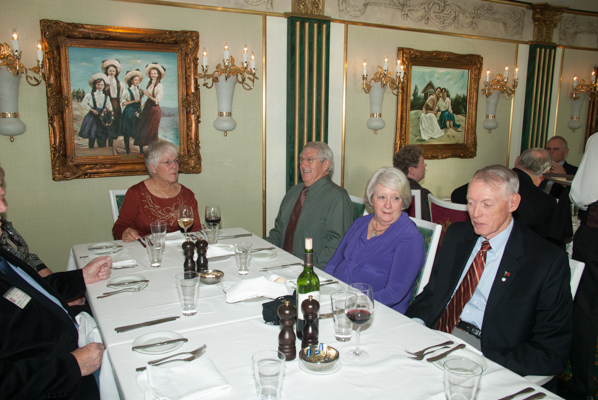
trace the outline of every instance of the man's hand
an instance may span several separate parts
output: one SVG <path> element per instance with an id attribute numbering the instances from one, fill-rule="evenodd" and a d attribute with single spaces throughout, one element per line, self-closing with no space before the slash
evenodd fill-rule
<path id="1" fill-rule="evenodd" d="M 111 257 L 107 256 L 103 256 L 95 259 L 90 262 L 82 269 L 84 280 L 86 285 L 110 278 L 112 267 L 112 261 Z"/>
<path id="2" fill-rule="evenodd" d="M 562 174 L 566 174 L 566 172 L 563 166 L 556 162 L 553 162 L 549 172 L 554 173 Z"/>
<path id="3" fill-rule="evenodd" d="M 78 363 L 79 367 L 81 371 L 81 376 L 85 376 L 89 375 L 93 373 L 100 368 L 105 347 L 102 343 L 91 343 L 83 347 L 77 349 L 70 353 L 75 356 Z"/>
<path id="4" fill-rule="evenodd" d="M 122 239 L 125 242 L 131 242 L 136 240 L 140 238 L 140 237 L 139 233 L 134 229 L 132 228 L 128 228 L 123 232 Z"/>

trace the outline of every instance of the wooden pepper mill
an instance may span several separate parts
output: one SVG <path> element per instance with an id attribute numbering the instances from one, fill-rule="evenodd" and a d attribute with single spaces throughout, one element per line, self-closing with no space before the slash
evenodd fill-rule
<path id="1" fill-rule="evenodd" d="M 318 317 L 318 312 L 320 308 L 319 302 L 310 295 L 306 300 L 304 300 L 301 306 L 304 316 L 305 324 L 302 331 L 302 348 L 312 345 L 316 345 L 319 343 L 318 336 L 319 336 L 318 325 L 316 324 Z"/>
<path id="2" fill-rule="evenodd" d="M 295 318 L 297 314 L 297 310 L 295 306 L 291 304 L 289 300 L 284 300 L 282 304 L 278 308 L 277 313 L 280 320 L 281 330 L 278 337 L 279 345 L 277 349 L 285 355 L 286 361 L 290 361 L 296 359 L 296 336 L 294 331 L 294 327 Z"/>
<path id="3" fill-rule="evenodd" d="M 184 267 L 184 271 L 195 271 L 195 263 L 194 259 L 195 247 L 194 243 L 190 241 L 186 241 L 182 244 L 183 252 L 184 250 L 185 260 L 183 265 Z"/>
<path id="4" fill-rule="evenodd" d="M 197 268 L 196 271 L 199 272 L 208 270 L 208 261 L 207 254 L 208 242 L 201 238 L 196 241 L 197 256 L 196 264 Z"/>

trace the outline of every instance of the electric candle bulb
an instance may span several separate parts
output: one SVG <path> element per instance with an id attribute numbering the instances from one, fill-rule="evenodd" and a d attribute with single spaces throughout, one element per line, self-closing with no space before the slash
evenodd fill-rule
<path id="1" fill-rule="evenodd" d="M 596 80 L 595 72 L 593 70 L 591 77 L 592 84 L 595 84 Z"/>
<path id="2" fill-rule="evenodd" d="M 228 45 L 226 41 L 224 44 L 224 60 L 226 64 L 228 64 L 229 56 Z"/>
<path id="3" fill-rule="evenodd" d="M 508 79 L 508 68 L 509 70 L 508 66 L 506 67 L 505 68 L 505 78 L 504 76 L 505 83 Z"/>
<path id="4" fill-rule="evenodd" d="M 367 75 L 367 63 L 365 59 L 364 58 L 363 67 L 363 77 L 365 78 Z"/>
<path id="5" fill-rule="evenodd" d="M 573 80 L 573 87 L 575 88 L 577 84 L 576 81 L 577 81 L 577 77 L 575 76 Z"/>
<path id="6" fill-rule="evenodd" d="M 515 79 L 518 80 L 518 68 L 516 68 L 515 71 Z"/>
<path id="7" fill-rule="evenodd" d="M 38 40 L 37 45 L 37 58 L 40 64 L 43 62 L 43 54 L 41 42 L 42 41 Z"/>
<path id="8" fill-rule="evenodd" d="M 245 45 L 243 51 L 243 59 L 244 67 L 248 66 L 247 65 L 248 57 L 247 51 L 248 51 L 247 45 Z"/>
<path id="9" fill-rule="evenodd" d="M 205 46 L 203 50 L 202 64 L 204 68 L 207 68 L 208 62 L 207 52 Z"/>
<path id="10" fill-rule="evenodd" d="M 256 71 L 255 70 L 255 59 L 254 52 L 252 52 L 251 57 L 251 66 L 252 70 Z"/>
<path id="11" fill-rule="evenodd" d="M 384 72 L 386 73 L 388 69 L 388 56 L 385 57 L 384 68 Z"/>
<path id="12" fill-rule="evenodd" d="M 16 30 L 14 30 L 12 35 L 13 39 L 12 43 L 13 45 L 13 50 L 16 55 L 19 51 L 18 34 Z"/>
<path id="13" fill-rule="evenodd" d="M 402 81 L 404 74 L 404 68 L 402 64 L 400 67 L 400 75 Z"/>
<path id="14" fill-rule="evenodd" d="M 489 78 L 490 70 L 487 70 L 486 75 L 486 83 L 489 83 Z"/>

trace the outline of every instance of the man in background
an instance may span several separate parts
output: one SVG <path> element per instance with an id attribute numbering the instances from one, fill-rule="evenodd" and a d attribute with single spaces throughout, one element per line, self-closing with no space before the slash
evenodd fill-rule
<path id="1" fill-rule="evenodd" d="M 333 255 L 341 240 L 353 222 L 353 206 L 346 190 L 332 182 L 330 178 L 334 165 L 333 152 L 325 142 L 308 142 L 303 149 L 300 156 L 300 170 L 302 182 L 291 188 L 283 198 L 274 227 L 264 239 L 298 257 L 303 259 L 305 238 L 313 237 L 314 266 L 323 269 L 328 261 Z"/>
<path id="2" fill-rule="evenodd" d="M 575 175 L 578 169 L 578 168 L 566 162 L 565 159 L 569 151 L 567 142 L 562 136 L 554 136 L 546 143 L 546 149 L 551 155 L 553 159 L 553 162 L 549 171 L 551 173 Z M 559 199 L 565 187 L 557 183 L 550 181 L 546 181 L 539 187 L 554 197 Z"/>

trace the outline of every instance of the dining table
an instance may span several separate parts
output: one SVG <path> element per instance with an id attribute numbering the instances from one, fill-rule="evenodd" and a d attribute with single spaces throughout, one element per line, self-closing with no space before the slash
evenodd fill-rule
<path id="1" fill-rule="evenodd" d="M 103 298 L 97 297 L 110 290 L 106 280 L 87 285 L 87 298 L 106 348 L 100 378 L 100 388 L 103 398 L 108 398 L 102 388 L 114 385 L 121 399 L 133 400 L 145 398 L 137 383 L 138 368 L 146 365 L 148 361 L 175 353 L 147 355 L 132 350 L 133 342 L 141 336 L 155 332 L 174 332 L 188 339 L 176 352 L 189 351 L 206 344 L 206 354 L 230 385 L 231 390 L 218 392 L 208 397 L 215 399 L 257 399 L 251 356 L 261 350 L 276 350 L 281 327 L 265 323 L 262 316 L 262 304 L 272 299 L 260 298 L 227 304 L 225 290 L 237 282 L 274 274 L 285 278 L 289 294 L 293 294 L 293 284 L 302 270 L 302 260 L 255 235 L 235 238 L 234 235 L 250 233 L 242 228 L 221 229 L 221 234 L 228 238 L 218 240 L 218 246 L 243 241 L 250 241 L 254 248 L 276 247 L 265 257 L 252 257 L 248 275 L 238 275 L 235 257 L 209 263 L 209 268 L 224 271 L 221 284 L 200 286 L 198 312 L 192 316 L 183 316 L 176 288 L 175 274 L 183 272 L 184 255 L 180 242 L 166 244 L 161 268 L 150 267 L 146 251 L 140 242 L 115 241 L 135 262 L 133 267 L 112 270 L 111 279 L 135 276 L 150 281 L 144 290 L 119 294 Z M 355 329 L 351 341 L 336 342 L 332 319 L 319 319 L 319 341 L 334 347 L 340 352 L 340 369 L 318 373 L 304 369 L 298 357 L 285 363 L 282 399 L 445 399 L 442 363 L 411 359 L 406 350 L 414 351 L 452 339 L 457 344 L 463 342 L 454 336 L 430 329 L 376 301 L 372 320 L 361 328 L 360 347 L 369 353 L 369 359 L 352 363 L 345 354 L 356 347 Z M 546 399 L 560 399 L 553 394 L 486 358 L 476 350 L 468 347 L 462 353 L 486 363 L 476 400 L 496 400 L 529 387 L 547 394 Z M 97 255 L 89 251 L 90 244 L 80 244 L 72 247 L 67 269 L 82 268 Z M 330 294 L 346 291 L 347 284 L 340 282 L 320 287 L 320 313 L 331 313 Z M 180 317 L 172 321 L 119 333 L 114 328 L 169 317 Z M 260 269 L 293 263 L 297 265 L 262 272 Z M 318 269 L 314 269 L 321 280 L 334 278 Z M 298 340 L 296 346 L 299 351 L 302 342 Z M 203 379 L 200 373 L 195 379 Z"/>

